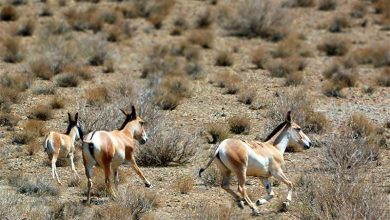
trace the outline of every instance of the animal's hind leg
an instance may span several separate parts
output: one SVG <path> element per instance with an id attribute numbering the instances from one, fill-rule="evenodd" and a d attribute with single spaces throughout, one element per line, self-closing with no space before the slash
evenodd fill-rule
<path id="1" fill-rule="evenodd" d="M 91 161 L 88 161 L 83 152 L 83 159 L 85 170 L 86 175 L 88 180 L 88 188 L 86 204 L 90 204 L 91 198 L 91 192 L 93 184 L 92 182 L 93 170 L 94 164 L 91 163 Z"/>
<path id="2" fill-rule="evenodd" d="M 238 190 L 242 196 L 251 208 L 253 210 L 253 214 L 255 215 L 259 215 L 260 214 L 257 208 L 254 204 L 250 199 L 248 195 L 247 194 L 245 186 L 246 176 L 246 169 L 244 168 L 236 172 L 238 180 Z"/>
<path id="3" fill-rule="evenodd" d="M 270 173 L 276 178 L 276 179 L 284 183 L 288 186 L 288 191 L 287 195 L 286 202 L 283 203 L 285 209 L 287 209 L 289 207 L 291 200 L 293 185 L 291 181 L 287 178 L 281 169 L 278 169 L 278 171 Z"/>
<path id="4" fill-rule="evenodd" d="M 231 171 L 224 165 L 218 160 L 215 160 L 215 162 L 220 171 L 222 175 L 222 179 L 221 186 L 225 191 L 232 195 L 237 203 L 238 203 L 239 207 L 244 208 L 244 204 L 241 197 L 230 188 L 231 175 Z"/>
<path id="5" fill-rule="evenodd" d="M 111 168 L 110 164 L 108 164 L 104 166 L 105 180 L 106 186 L 108 191 L 110 195 L 114 198 L 116 197 L 116 195 L 112 188 L 111 181 L 110 176 L 111 178 Z"/>
<path id="6" fill-rule="evenodd" d="M 274 196 L 274 193 L 272 189 L 272 185 L 270 181 L 269 182 L 269 178 L 261 178 L 261 180 L 263 184 L 263 185 L 266 189 L 268 194 L 265 198 L 259 199 L 256 201 L 256 205 L 262 205 L 266 203 L 271 200 Z"/>
<path id="7" fill-rule="evenodd" d="M 79 178 L 79 176 L 75 168 L 74 160 L 74 156 L 73 152 L 71 153 L 69 153 L 69 159 L 71 164 L 71 168 L 76 177 Z"/>
<path id="8" fill-rule="evenodd" d="M 58 155 L 54 154 L 52 157 L 51 163 L 52 169 L 52 173 L 53 179 L 55 178 L 57 180 L 58 184 L 62 185 L 61 180 L 60 182 L 59 178 L 56 168 L 56 163 Z"/>
<path id="9" fill-rule="evenodd" d="M 115 188 L 118 192 L 119 179 L 119 175 L 118 168 L 114 169 L 113 176 L 114 174 L 114 182 Z"/>

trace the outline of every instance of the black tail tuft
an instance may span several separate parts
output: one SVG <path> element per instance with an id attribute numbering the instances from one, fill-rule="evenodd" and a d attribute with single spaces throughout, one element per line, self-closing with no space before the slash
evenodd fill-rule
<path id="1" fill-rule="evenodd" d="M 199 177 L 201 177 L 201 174 L 206 170 L 203 168 L 202 167 L 199 171 Z"/>

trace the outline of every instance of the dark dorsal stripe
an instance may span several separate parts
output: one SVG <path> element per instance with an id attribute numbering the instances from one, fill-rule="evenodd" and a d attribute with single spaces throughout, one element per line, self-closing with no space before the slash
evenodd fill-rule
<path id="1" fill-rule="evenodd" d="M 269 140 L 284 127 L 287 123 L 286 121 L 284 122 L 279 125 L 266 137 L 265 142 Z"/>

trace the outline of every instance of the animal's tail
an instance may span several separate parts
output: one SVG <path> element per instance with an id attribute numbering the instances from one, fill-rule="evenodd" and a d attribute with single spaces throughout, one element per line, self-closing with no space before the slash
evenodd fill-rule
<path id="1" fill-rule="evenodd" d="M 201 174 L 210 166 L 213 161 L 217 156 L 219 152 L 219 145 L 215 152 L 212 158 L 210 159 L 205 167 L 200 169 L 198 174 L 200 178 L 201 176 Z"/>
<path id="2" fill-rule="evenodd" d="M 42 145 L 43 145 L 44 152 L 47 152 L 48 148 L 49 141 L 48 136 L 50 135 L 46 135 L 44 139 L 44 141 Z"/>

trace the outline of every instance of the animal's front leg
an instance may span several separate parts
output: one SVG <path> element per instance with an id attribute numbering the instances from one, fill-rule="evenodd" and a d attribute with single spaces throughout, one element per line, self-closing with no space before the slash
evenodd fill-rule
<path id="1" fill-rule="evenodd" d="M 274 193 L 272 188 L 272 184 L 269 180 L 269 178 L 261 178 L 261 180 L 263 184 L 263 185 L 266 189 L 268 194 L 265 198 L 259 199 L 256 201 L 256 205 L 262 205 L 268 202 L 274 197 Z"/>
<path id="2" fill-rule="evenodd" d="M 79 178 L 79 176 L 75 168 L 74 159 L 74 155 L 73 153 L 69 153 L 69 159 L 71 164 L 71 168 L 76 177 Z"/>
<path id="3" fill-rule="evenodd" d="M 291 200 L 292 194 L 292 190 L 293 186 L 292 182 L 288 180 L 288 179 L 285 175 L 281 169 L 276 172 L 271 174 L 278 180 L 285 183 L 288 187 L 288 191 L 286 200 L 283 204 L 283 208 L 286 212 L 289 207 Z"/>
<path id="4" fill-rule="evenodd" d="M 136 173 L 143 181 L 146 187 L 150 188 L 152 186 L 151 184 L 146 178 L 143 174 L 142 172 L 138 166 L 136 162 L 134 157 L 130 157 L 132 158 L 130 160 L 131 166 Z"/>

